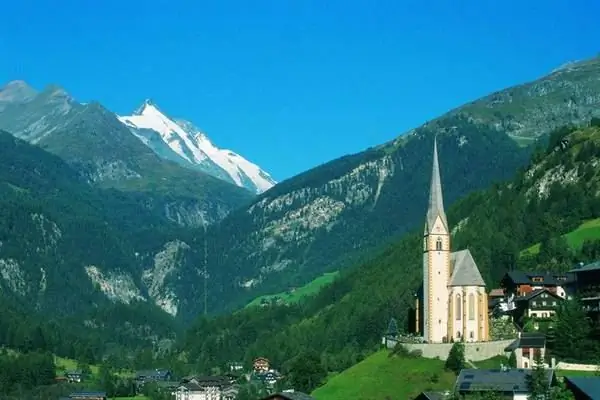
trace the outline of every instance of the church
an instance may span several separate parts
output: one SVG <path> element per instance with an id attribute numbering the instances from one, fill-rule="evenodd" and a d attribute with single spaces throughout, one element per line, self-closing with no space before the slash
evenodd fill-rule
<path id="1" fill-rule="evenodd" d="M 444 210 L 437 149 L 437 141 L 434 141 L 433 156 L 433 164 L 428 208 L 426 217 L 423 241 L 423 283 L 416 296 L 414 328 L 417 335 L 422 337 L 426 343 L 441 343 L 461 341 L 470 342 L 489 341 L 489 332 L 488 301 L 485 283 L 469 250 L 451 251 L 451 232 Z"/>

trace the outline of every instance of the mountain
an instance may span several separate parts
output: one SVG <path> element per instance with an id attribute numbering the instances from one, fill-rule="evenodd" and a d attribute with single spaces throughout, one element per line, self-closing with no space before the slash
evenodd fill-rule
<path id="1" fill-rule="evenodd" d="M 385 249 L 368 261 L 343 270 L 337 279 L 314 296 L 296 304 L 251 307 L 212 319 L 199 318 L 178 347 L 191 359 L 196 360 L 197 367 L 207 369 L 236 357 L 249 362 L 257 356 L 266 357 L 285 374 L 292 368 L 297 357 L 308 349 L 320 355 L 321 367 L 330 373 L 339 372 L 359 362 L 380 346 L 381 337 L 391 318 L 396 318 L 399 331 L 406 331 L 410 323 L 408 315 L 414 304 L 414 293 L 422 281 L 422 224 L 403 238 Z M 563 272 L 579 262 L 591 262 L 600 258 L 600 240 L 586 241 L 580 248 L 570 249 L 563 235 L 574 230 L 583 223 L 600 217 L 600 120 L 595 120 L 593 125 L 559 130 L 544 138 L 545 146 L 536 150 L 530 163 L 514 175 L 510 181 L 491 185 L 488 189 L 475 192 L 461 199 L 448 209 L 447 218 L 452 231 L 451 249 L 469 249 L 486 282 L 488 291 L 498 286 L 503 273 L 511 269 Z M 521 256 L 521 251 L 536 243 L 541 243 L 539 252 L 535 255 Z M 423 199 L 420 221 L 424 224 L 427 201 Z M 444 195 L 449 185 L 442 175 Z M 593 359 L 598 353 L 591 353 L 587 356 Z"/>
<path id="2" fill-rule="evenodd" d="M 332 161 L 280 183 L 270 190 L 260 195 L 248 206 L 231 214 L 217 225 L 210 228 L 209 265 L 211 270 L 213 311 L 241 306 L 259 295 L 274 293 L 300 286 L 325 272 L 337 270 L 397 238 L 421 224 L 428 188 L 433 138 L 437 135 L 445 199 L 448 205 L 470 192 L 510 178 L 517 169 L 526 165 L 537 138 L 557 127 L 588 121 L 591 117 L 600 115 L 600 58 L 573 64 L 538 80 L 503 90 L 455 109 L 382 145 Z"/>
<path id="3" fill-rule="evenodd" d="M 141 340 L 152 334 L 176 325 L 173 316 L 187 313 L 186 309 L 196 309 L 202 280 L 203 251 L 196 241 L 194 230 L 181 227 L 163 215 L 161 210 L 141 207 L 135 194 L 92 186 L 74 169 L 60 158 L 0 130 L 0 295 L 3 301 L 21 305 L 24 310 L 51 318 L 74 318 L 74 325 L 103 327 L 112 316 L 102 310 L 121 309 L 120 314 L 133 313 L 144 317 L 140 321 L 131 316 L 118 322 L 123 329 L 136 323 L 150 328 L 142 332 L 135 331 L 131 334 Z"/>
<path id="4" fill-rule="evenodd" d="M 249 190 L 254 193 L 262 193 L 276 184 L 270 175 L 238 154 L 231 151 L 217 148 L 208 137 L 190 122 L 183 120 L 174 120 L 165 115 L 152 101 L 146 100 L 133 115 L 119 117 L 141 141 L 163 158 L 174 161 L 183 166 L 194 168 Z"/>
<path id="5" fill-rule="evenodd" d="M 100 187 L 118 189 L 135 194 L 141 205 L 159 210 L 167 217 L 183 225 L 199 226 L 217 221 L 234 209 L 241 206 L 251 200 L 252 194 L 247 191 L 202 172 L 188 169 L 161 158 L 131 134 L 130 130 L 111 112 L 98 103 L 80 104 L 61 88 L 56 86 L 49 86 L 39 93 L 20 81 L 8 83 L 0 92 L 0 128 L 41 147 L 63 158 L 90 183 Z"/>

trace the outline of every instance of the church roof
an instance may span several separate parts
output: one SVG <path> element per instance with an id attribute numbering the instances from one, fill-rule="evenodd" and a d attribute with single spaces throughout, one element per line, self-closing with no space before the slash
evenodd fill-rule
<path id="1" fill-rule="evenodd" d="M 451 263 L 453 268 L 453 272 L 450 281 L 449 286 L 485 286 L 485 283 L 471 254 L 469 250 L 465 249 L 451 253 Z"/>
<path id="2" fill-rule="evenodd" d="M 431 182 L 427 216 L 426 230 L 429 231 L 433 226 L 438 216 L 441 218 L 442 222 L 447 230 L 448 225 L 444 209 L 442 191 L 437 148 L 437 140 L 434 138 L 433 162 Z"/>

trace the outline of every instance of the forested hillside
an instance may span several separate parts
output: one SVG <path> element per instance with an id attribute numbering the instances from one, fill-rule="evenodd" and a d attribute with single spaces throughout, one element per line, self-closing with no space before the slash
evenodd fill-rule
<path id="1" fill-rule="evenodd" d="M 31 316 L 20 323 L 20 317 L 0 318 L 3 325 L 9 331 L 6 342 L 21 348 L 29 336 L 26 331 L 42 324 L 44 336 L 60 334 L 72 339 L 47 337 L 45 343 L 51 346 L 76 346 L 51 349 L 67 355 L 80 353 L 77 343 L 81 340 L 95 345 L 94 354 L 99 355 L 111 346 L 122 346 L 131 350 L 158 337 L 173 336 L 176 321 L 155 303 L 160 296 L 181 286 L 176 278 L 172 285 L 168 273 L 159 286 L 144 278 L 143 272 L 155 265 L 154 256 L 161 252 L 166 244 L 194 240 L 192 232 L 175 225 L 160 214 L 138 206 L 128 195 L 111 190 L 99 190 L 90 186 L 74 171 L 59 158 L 0 131 L 0 264 L 3 310 Z M 178 257 L 163 260 L 162 268 L 193 271 L 201 254 L 183 248 Z M 14 311 L 11 304 L 20 307 Z"/>
<path id="2" fill-rule="evenodd" d="M 389 142 L 327 163 L 280 183 L 254 200 L 251 205 L 231 214 L 219 224 L 210 228 L 209 260 L 211 283 L 209 289 L 210 311 L 214 313 L 243 306 L 255 297 L 301 286 L 326 272 L 342 269 L 361 261 L 360 257 L 378 247 L 390 243 L 421 224 L 423 205 L 426 200 L 430 169 L 433 138 L 437 135 L 439 140 L 440 165 L 445 185 L 445 201 L 450 204 L 468 193 L 511 178 L 519 167 L 525 167 L 531 154 L 530 146 L 542 135 L 561 126 L 589 121 L 591 117 L 600 116 L 600 57 L 568 65 L 537 80 L 502 90 L 457 108 L 404 134 Z"/>
<path id="3" fill-rule="evenodd" d="M 266 356 L 285 371 L 306 360 L 297 358 L 309 348 L 314 351 L 313 360 L 322 371 L 340 371 L 357 362 L 376 347 L 390 318 L 394 316 L 402 327 L 407 325 L 407 309 L 413 305 L 413 294 L 422 278 L 421 229 L 387 249 L 371 261 L 343 271 L 339 278 L 312 298 L 299 304 L 246 309 L 230 315 L 208 320 L 201 318 L 189 332 L 181 347 L 190 362 L 199 368 L 205 369 L 241 358 L 248 362 L 255 356 Z M 595 166 L 600 157 L 600 124 L 594 119 L 594 126 L 560 129 L 552 133 L 537 150 L 529 167 L 518 172 L 511 182 L 494 184 L 490 189 L 475 193 L 456 203 L 448 212 L 449 222 L 454 229 L 452 246 L 455 250 L 469 247 L 490 289 L 498 284 L 497 280 L 508 268 L 519 267 L 564 270 L 578 260 L 586 261 L 598 255 L 592 251 L 598 244 L 586 243 L 584 252 L 574 253 L 564 246 L 564 240 L 559 237 L 586 220 L 600 216 L 600 170 Z M 537 242 L 542 242 L 539 256 L 532 258 L 519 258 L 519 251 Z M 421 214 L 424 219 L 426 205 L 423 201 Z M 448 182 L 442 174 L 443 183 Z"/>

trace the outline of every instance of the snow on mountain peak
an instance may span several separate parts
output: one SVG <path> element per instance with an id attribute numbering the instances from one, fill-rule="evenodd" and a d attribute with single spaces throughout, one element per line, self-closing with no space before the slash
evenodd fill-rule
<path id="1" fill-rule="evenodd" d="M 130 116 L 118 116 L 119 120 L 128 126 L 136 136 L 160 155 L 166 156 L 155 148 L 156 142 L 148 139 L 148 134 L 142 132 L 150 130 L 156 132 L 163 143 L 161 150 L 165 144 L 176 154 L 168 155 L 168 159 L 182 160 L 182 164 L 189 167 L 193 166 L 220 178 L 257 193 L 261 193 L 270 188 L 276 183 L 267 173 L 254 164 L 234 152 L 216 147 L 204 133 L 188 121 L 171 119 L 160 110 L 152 100 L 148 99 Z"/>

